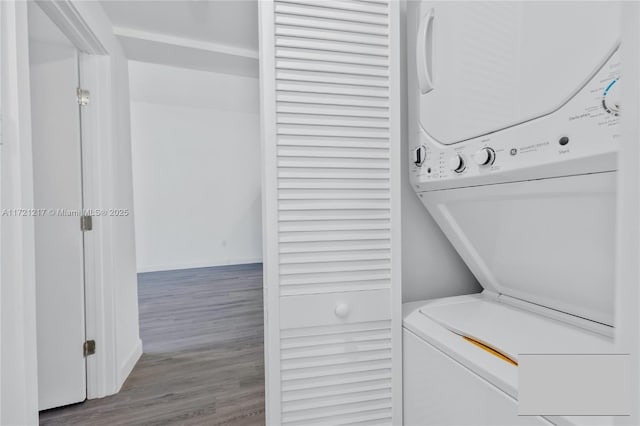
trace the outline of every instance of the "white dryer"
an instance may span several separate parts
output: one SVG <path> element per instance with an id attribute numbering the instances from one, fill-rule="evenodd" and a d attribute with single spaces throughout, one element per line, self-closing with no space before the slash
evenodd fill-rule
<path id="1" fill-rule="evenodd" d="M 613 353 L 614 299 L 614 250 L 616 190 L 616 156 L 619 133 L 620 52 L 620 5 L 615 2 L 421 2 L 418 16 L 409 15 L 409 31 L 415 37 L 415 69 L 410 70 L 411 106 L 415 109 L 410 145 L 410 180 L 415 191 L 485 290 L 481 293 L 405 305 L 404 334 L 404 416 L 406 425 L 604 424 L 603 417 L 522 417 L 517 415 L 517 360 L 520 353 Z"/>

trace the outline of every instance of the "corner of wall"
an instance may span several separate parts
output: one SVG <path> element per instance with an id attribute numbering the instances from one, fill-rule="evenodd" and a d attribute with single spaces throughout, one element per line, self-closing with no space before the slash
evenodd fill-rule
<path id="1" fill-rule="evenodd" d="M 116 393 L 119 392 L 123 385 L 126 380 L 131 373 L 133 369 L 142 355 L 143 349 L 142 341 L 139 338 L 138 340 L 132 349 L 129 354 L 118 367 L 118 380 Z"/>

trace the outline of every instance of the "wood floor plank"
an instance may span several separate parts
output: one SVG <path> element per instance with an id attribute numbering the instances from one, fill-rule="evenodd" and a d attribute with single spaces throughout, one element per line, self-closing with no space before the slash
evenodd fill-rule
<path id="1" fill-rule="evenodd" d="M 251 426 L 264 424 L 264 382 L 262 264 L 253 264 L 138 274 L 140 319 L 140 333 L 143 341 L 144 353 L 118 394 L 40 413 L 40 425 L 214 425 Z"/>

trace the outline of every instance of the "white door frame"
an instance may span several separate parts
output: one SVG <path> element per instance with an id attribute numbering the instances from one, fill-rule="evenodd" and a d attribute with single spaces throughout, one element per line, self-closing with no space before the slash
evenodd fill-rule
<path id="1" fill-rule="evenodd" d="M 0 424 L 37 424 L 38 414 L 35 296 L 35 267 L 34 220 L 30 217 L 9 217 L 2 215 L 0 219 L 0 319 L 0 375 L 1 379 L 0 396 Z M 1 114 L 0 153 L 0 205 L 2 209 L 19 208 L 33 208 L 33 186 L 29 86 L 29 60 L 24 53 L 28 47 L 27 4 L 17 1 L 2 1 L 0 5 L 0 110 Z"/>
<path id="2" fill-rule="evenodd" d="M 0 389 L 0 424 L 36 424 L 38 420 L 35 264 L 34 221 L 32 217 L 4 217 L 0 219 L 1 246 L 0 251 L 0 325 L 2 344 L 0 352 L 0 373 L 2 385 Z M 33 182 L 28 45 L 28 19 L 26 2 L 8 0 L 0 2 L 0 94 L 1 130 L 0 134 L 1 208 L 33 208 Z M 110 52 L 101 40 L 78 10 L 75 0 L 61 0 L 55 2 L 37 1 L 44 11 L 78 48 L 83 53 L 80 65 L 84 87 L 92 92 L 92 103 L 83 113 L 83 171 L 85 179 L 85 208 L 107 207 L 111 196 L 108 183 L 112 180 L 111 154 L 112 148 L 112 66 Z M 97 340 L 96 354 L 87 358 L 87 398 L 96 398 L 117 392 L 120 386 L 116 358 L 114 285 L 111 271 L 114 265 L 110 241 L 110 221 L 96 218 L 93 231 L 87 233 L 85 281 L 86 295 L 86 338 Z"/>
<path id="3" fill-rule="evenodd" d="M 80 52 L 80 83 L 83 89 L 90 91 L 90 103 L 81 111 L 82 137 L 82 164 L 84 209 L 98 209 L 107 206 L 109 194 L 105 194 L 105 183 L 110 178 L 111 140 L 111 72 L 109 52 L 98 36 L 78 11 L 72 0 L 48 1 L 37 0 L 39 5 L 49 17 L 64 33 Z M 118 372 L 116 355 L 114 290 L 109 273 L 111 268 L 108 224 L 95 217 L 93 230 L 85 233 L 85 319 L 87 340 L 96 340 L 96 353 L 86 358 L 87 378 L 87 399 L 94 399 L 114 393 L 118 390 Z"/>

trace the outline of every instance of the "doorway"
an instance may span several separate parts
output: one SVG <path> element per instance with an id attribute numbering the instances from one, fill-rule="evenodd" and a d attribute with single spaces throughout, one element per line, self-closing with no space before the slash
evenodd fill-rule
<path id="1" fill-rule="evenodd" d="M 35 232 L 37 345 L 39 410 L 43 410 L 86 400 L 87 382 L 85 352 L 85 310 L 84 237 L 81 225 L 83 209 L 81 110 L 78 95 L 80 85 L 79 62 L 80 52 L 35 2 L 28 2 L 29 33 L 29 53 L 34 183 L 34 211 L 28 214 L 34 216 Z"/>

